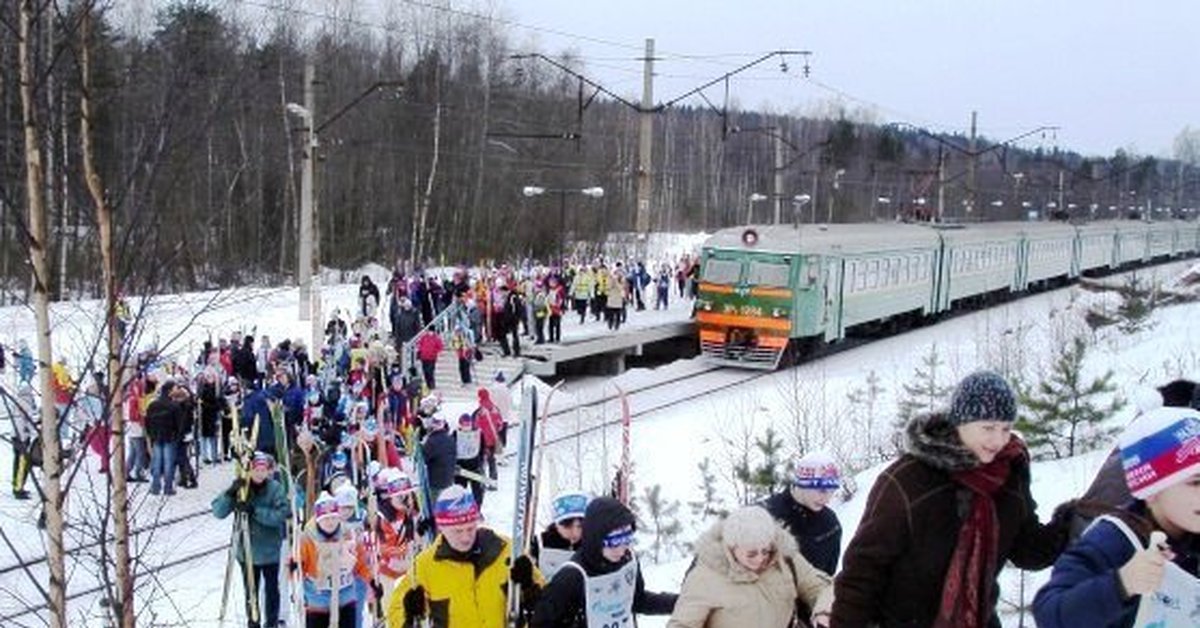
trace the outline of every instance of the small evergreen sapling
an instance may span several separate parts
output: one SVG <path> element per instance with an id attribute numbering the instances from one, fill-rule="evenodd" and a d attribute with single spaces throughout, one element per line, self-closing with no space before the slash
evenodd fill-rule
<path id="1" fill-rule="evenodd" d="M 1126 404 L 1116 395 L 1105 405 L 1099 399 L 1116 391 L 1111 369 L 1099 378 L 1088 381 L 1083 378 L 1083 365 L 1088 346 L 1083 336 L 1075 336 L 1070 343 L 1059 350 L 1048 377 L 1036 385 L 1018 390 L 1022 410 L 1016 425 L 1033 450 L 1049 451 L 1054 458 L 1070 457 L 1095 448 L 1109 441 L 1117 429 L 1103 426 L 1105 422 Z"/>

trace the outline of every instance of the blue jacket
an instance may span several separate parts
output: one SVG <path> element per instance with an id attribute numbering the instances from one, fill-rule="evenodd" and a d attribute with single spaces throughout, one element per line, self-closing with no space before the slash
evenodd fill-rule
<path id="1" fill-rule="evenodd" d="M 1039 628 L 1072 628 L 1083 626 L 1098 628 L 1129 627 L 1133 625 L 1140 597 L 1135 596 L 1123 601 L 1118 571 L 1133 555 L 1135 550 L 1127 536 L 1116 525 L 1102 519 L 1087 529 L 1083 535 L 1059 557 L 1054 565 L 1050 581 L 1037 592 L 1033 605 L 1033 613 Z M 1196 547 L 1196 539 L 1192 538 L 1190 543 L 1170 543 L 1176 554 L 1176 563 L 1195 576 L 1196 572 L 1195 552 L 1188 552 L 1185 546 Z M 1145 513 L 1144 503 L 1138 502 L 1128 509 L 1139 516 Z"/>
<path id="2" fill-rule="evenodd" d="M 252 432 L 255 420 L 258 419 L 258 436 L 254 445 L 257 451 L 268 452 L 275 452 L 276 446 L 272 419 L 267 401 L 267 393 L 260 389 L 256 389 L 244 398 L 243 405 L 243 413 L 241 421 L 241 425 L 248 433 Z"/>
<path id="3" fill-rule="evenodd" d="M 286 494 L 281 484 L 273 479 L 269 478 L 261 485 L 250 484 L 249 501 L 254 508 L 250 520 L 250 542 L 253 565 L 266 565 L 279 563 L 286 522 L 290 514 Z M 218 495 L 211 504 L 214 516 L 219 519 L 225 519 L 234 509 L 234 496 L 227 490 Z M 239 561 L 244 561 L 245 551 L 237 551 L 236 556 Z"/>

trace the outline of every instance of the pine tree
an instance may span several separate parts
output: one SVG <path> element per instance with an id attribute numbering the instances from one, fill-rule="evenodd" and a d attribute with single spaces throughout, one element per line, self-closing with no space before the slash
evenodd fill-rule
<path id="1" fill-rule="evenodd" d="M 681 504 L 675 500 L 667 500 L 662 496 L 661 485 L 656 484 L 646 489 L 643 498 L 646 514 L 649 519 L 654 538 L 651 547 L 654 562 L 659 563 L 663 550 L 668 550 L 677 545 L 678 537 L 682 531 L 682 525 L 677 516 Z"/>
<path id="2" fill-rule="evenodd" d="M 1155 306 L 1155 300 L 1151 291 L 1144 289 L 1141 282 L 1134 272 L 1129 278 L 1121 291 L 1122 301 L 1117 310 L 1119 323 L 1118 327 L 1124 334 L 1131 334 L 1147 328 L 1149 324 L 1148 319 Z"/>
<path id="3" fill-rule="evenodd" d="M 746 503 L 756 502 L 767 497 L 783 484 L 781 469 L 781 456 L 785 444 L 770 426 L 762 437 L 755 438 L 754 445 L 759 459 L 757 463 L 751 461 L 749 455 L 745 455 L 734 469 L 734 478 L 746 487 Z"/>
<path id="4" fill-rule="evenodd" d="M 860 434 L 862 438 L 860 442 L 868 458 L 873 461 L 875 457 L 884 455 L 875 441 L 876 436 L 875 431 L 878 406 L 881 397 L 885 390 L 880 384 L 881 380 L 876 370 L 869 370 L 863 387 L 853 389 L 847 396 L 851 411 L 856 426 L 861 430 Z"/>
<path id="5" fill-rule="evenodd" d="M 1082 372 L 1088 346 L 1083 336 L 1075 336 L 1070 343 L 1058 352 L 1049 377 L 1029 390 L 1020 390 L 1019 397 L 1023 409 L 1016 426 L 1026 438 L 1031 448 L 1051 451 L 1054 458 L 1069 457 L 1104 444 L 1115 432 L 1116 428 L 1106 428 L 1103 423 L 1126 404 L 1121 398 L 1115 397 L 1107 404 L 1101 405 L 1098 397 L 1115 392 L 1116 388 L 1112 381 L 1113 375 L 1111 370 L 1091 381 L 1085 381 Z"/>
<path id="6" fill-rule="evenodd" d="M 951 391 L 951 386 L 942 383 L 944 362 L 938 352 L 937 343 L 930 345 L 929 351 L 922 359 L 921 365 L 915 368 L 911 381 L 902 385 L 902 396 L 898 402 L 898 414 L 894 434 L 894 446 L 899 450 L 904 430 L 912 418 L 920 414 L 933 411 L 947 402 L 947 398 Z"/>
<path id="7" fill-rule="evenodd" d="M 723 516 L 727 513 L 723 501 L 718 494 L 716 473 L 712 470 L 711 459 L 705 457 L 697 466 L 701 476 L 701 482 L 699 488 L 702 497 L 697 501 L 687 503 L 694 517 L 704 520 L 714 515 Z"/>

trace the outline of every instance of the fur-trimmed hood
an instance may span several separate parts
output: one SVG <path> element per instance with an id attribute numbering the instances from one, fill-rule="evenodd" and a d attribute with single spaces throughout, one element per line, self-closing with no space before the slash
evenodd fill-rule
<path id="1" fill-rule="evenodd" d="M 907 452 L 919 460 L 933 467 L 947 471 L 958 471 L 977 467 L 980 463 L 978 458 L 964 446 L 958 436 L 955 426 L 950 423 L 945 411 L 937 411 L 930 413 L 918 415 L 909 422 L 905 430 L 905 447 Z"/>
<path id="2" fill-rule="evenodd" d="M 698 562 L 736 583 L 746 583 L 758 581 L 762 574 L 749 571 L 738 562 L 725 542 L 723 532 L 725 521 L 721 520 L 712 525 L 696 542 L 696 557 Z M 772 543 L 777 551 L 770 569 L 783 569 L 783 560 L 786 556 L 794 561 L 799 554 L 798 548 L 793 537 L 781 527 L 777 526 Z"/>

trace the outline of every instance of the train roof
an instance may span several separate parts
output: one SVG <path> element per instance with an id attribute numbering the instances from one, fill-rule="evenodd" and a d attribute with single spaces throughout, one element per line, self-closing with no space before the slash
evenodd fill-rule
<path id="1" fill-rule="evenodd" d="M 1150 223 L 1135 221 L 1100 221 L 1078 225 L 1059 222 L 1009 222 L 996 222 L 955 224 L 906 223 L 849 223 L 789 225 L 756 225 L 733 227 L 717 231 L 703 244 L 704 248 L 746 250 L 785 254 L 804 253 L 834 253 L 843 254 L 934 247 L 943 239 L 950 243 L 964 244 L 1024 235 L 1032 237 L 1072 236 L 1075 232 L 1112 234 L 1118 231 L 1144 231 L 1154 228 L 1174 229 L 1184 223 L 1173 221 Z M 757 243 L 751 247 L 742 242 L 746 229 L 754 229 L 759 237 Z"/>

